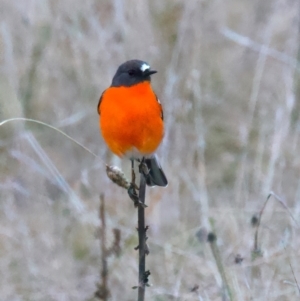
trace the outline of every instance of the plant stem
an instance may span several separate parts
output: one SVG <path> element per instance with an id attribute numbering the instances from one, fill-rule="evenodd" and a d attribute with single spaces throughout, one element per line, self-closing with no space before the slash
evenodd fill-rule
<path id="1" fill-rule="evenodd" d="M 102 297 L 104 301 L 106 301 L 109 294 L 109 292 L 107 286 L 108 267 L 107 266 L 107 258 L 106 237 L 106 228 L 105 207 L 105 201 L 103 193 L 100 197 L 100 205 L 99 216 L 102 224 L 100 230 L 100 240 L 101 254 L 102 268 L 101 272 L 102 284 Z"/>
<path id="2" fill-rule="evenodd" d="M 145 209 L 143 205 L 145 202 L 146 182 L 144 174 L 141 171 L 140 176 L 139 199 L 140 203 L 143 203 L 138 206 L 138 225 L 139 247 L 139 274 L 138 297 L 138 301 L 144 301 L 145 293 L 145 281 L 146 249 L 146 240 L 145 217 Z"/>
<path id="3" fill-rule="evenodd" d="M 261 221 L 262 215 L 267 204 L 272 194 L 270 193 L 267 197 L 266 201 L 264 203 L 262 208 L 259 213 L 257 222 L 256 227 L 256 229 L 254 239 L 254 249 L 253 251 L 257 253 L 260 253 L 258 245 L 258 236 L 259 228 Z"/>
<path id="4" fill-rule="evenodd" d="M 232 301 L 236 300 L 235 295 L 230 285 L 229 284 L 228 278 L 225 271 L 224 265 L 223 265 L 219 249 L 216 242 L 216 235 L 212 232 L 208 234 L 208 241 L 210 245 L 212 252 L 214 258 L 218 269 L 222 279 L 223 284 L 223 288 L 225 288 L 225 292 L 229 295 L 228 296 L 224 295 L 222 299 L 224 300 L 228 300 Z"/>

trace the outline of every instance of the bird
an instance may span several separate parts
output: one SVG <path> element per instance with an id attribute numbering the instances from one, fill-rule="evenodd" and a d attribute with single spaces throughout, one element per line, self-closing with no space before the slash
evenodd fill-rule
<path id="1" fill-rule="evenodd" d="M 99 124 L 102 135 L 109 149 L 117 156 L 130 159 L 132 164 L 132 178 L 135 178 L 133 169 L 134 167 L 134 160 L 144 164 L 147 168 L 140 168 L 143 172 L 148 186 L 158 186 L 165 187 L 168 185 L 168 181 L 155 152 L 162 141 L 164 136 L 164 118 L 162 106 L 151 85 L 151 76 L 158 71 L 152 70 L 147 62 L 140 60 L 134 59 L 125 62 L 118 67 L 110 86 L 104 91 L 100 97 L 97 108 L 99 116 Z"/>

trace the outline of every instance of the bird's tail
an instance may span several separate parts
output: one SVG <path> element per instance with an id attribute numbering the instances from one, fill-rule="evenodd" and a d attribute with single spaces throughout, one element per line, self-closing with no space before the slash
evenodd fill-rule
<path id="1" fill-rule="evenodd" d="M 147 177 L 146 178 L 146 184 L 149 186 L 160 186 L 165 187 L 168 185 L 168 181 L 159 163 L 156 155 L 154 155 L 150 158 L 145 158 L 144 161 L 147 166 L 149 173 Z"/>

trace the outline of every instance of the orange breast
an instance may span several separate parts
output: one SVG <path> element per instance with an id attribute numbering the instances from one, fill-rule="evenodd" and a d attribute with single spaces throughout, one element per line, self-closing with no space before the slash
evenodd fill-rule
<path id="1" fill-rule="evenodd" d="M 163 127 L 162 112 L 161 106 L 157 100 L 149 82 L 145 82 L 129 87 L 110 87 L 103 94 L 100 106 L 100 126 L 103 137 L 112 152 L 119 156 L 129 155 L 137 151 L 142 155 L 148 155 L 154 152 L 162 140 L 164 131 Z"/>

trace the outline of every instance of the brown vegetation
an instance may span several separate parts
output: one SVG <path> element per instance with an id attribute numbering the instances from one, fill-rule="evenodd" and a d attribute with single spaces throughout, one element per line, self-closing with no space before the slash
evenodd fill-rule
<path id="1" fill-rule="evenodd" d="M 2 301 L 20 300 L 90 300 L 99 282 L 101 261 L 97 229 L 100 223 L 98 217 L 100 193 L 105 195 L 106 209 L 107 246 L 111 246 L 115 240 L 113 228 L 121 231 L 120 255 L 107 258 L 108 284 L 111 300 L 134 300 L 137 292 L 130 288 L 137 285 L 137 255 L 136 210 L 125 191 L 106 178 L 105 163 L 121 166 L 125 173 L 130 176 L 130 163 L 114 157 L 107 149 L 99 133 L 96 107 L 100 94 L 110 83 L 117 66 L 124 61 L 134 58 L 146 60 L 159 73 L 153 76 L 153 85 L 164 107 L 166 124 L 165 140 L 158 153 L 169 180 L 169 187 L 148 189 L 146 219 L 149 225 L 148 242 L 151 253 L 147 259 L 147 267 L 151 272 L 145 300 L 221 300 L 226 297 L 220 269 L 221 264 L 232 296 L 238 300 L 296 300 L 300 296 L 295 280 L 300 281 L 299 249 L 300 245 L 298 222 L 300 215 L 300 159 L 299 146 L 300 122 L 299 55 L 300 27 L 299 2 L 295 0 L 214 1 L 154 0 L 143 1 L 71 0 L 20 1 L 0 0 L 0 121 L 14 117 L 25 117 L 44 121 L 62 130 L 96 154 L 96 158 L 61 134 L 41 125 L 17 122 L 4 124 L 0 129 L 0 297 Z M 256 256 L 253 256 L 255 230 L 251 225 L 251 218 L 260 212 L 270 191 L 274 191 L 281 201 L 271 197 L 260 220 Z M 211 230 L 218 239 L 210 246 L 206 238 Z M 216 263 L 214 253 L 220 257 Z"/>

